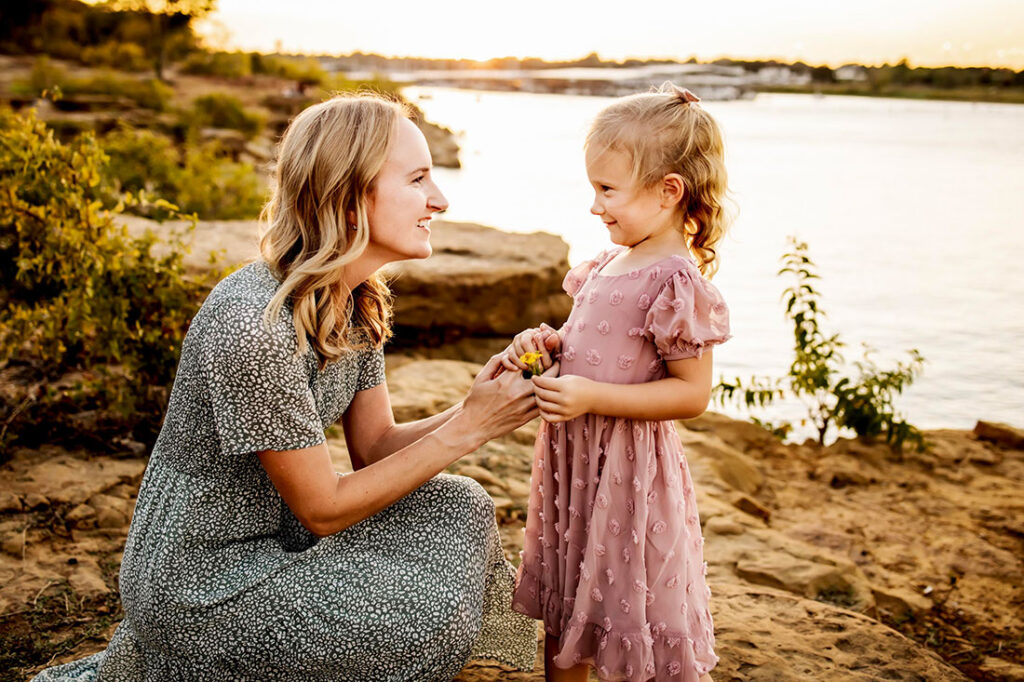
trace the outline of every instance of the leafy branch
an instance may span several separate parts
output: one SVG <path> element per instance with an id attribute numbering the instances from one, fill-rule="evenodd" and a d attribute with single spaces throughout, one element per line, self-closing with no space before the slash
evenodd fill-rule
<path id="1" fill-rule="evenodd" d="M 871 357 L 876 351 L 866 344 L 863 359 L 852 363 L 857 372 L 851 376 L 841 351 L 845 345 L 837 334 L 826 334 L 820 322 L 826 315 L 812 281 L 819 278 L 813 262 L 807 254 L 807 244 L 791 236 L 789 240 L 790 249 L 782 258 L 783 266 L 777 274 L 791 276 L 795 282 L 783 291 L 786 318 L 793 324 L 794 342 L 794 358 L 787 376 L 780 378 L 752 377 L 745 382 L 738 378 L 731 382 L 722 379 L 715 388 L 715 400 L 720 404 L 733 403 L 752 408 L 763 408 L 788 395 L 798 398 L 806 406 L 809 420 L 818 433 L 818 440 L 823 446 L 831 431 L 852 430 L 859 436 L 882 438 L 899 451 L 905 442 L 912 442 L 921 450 L 924 446 L 923 434 L 898 415 L 894 407 L 895 400 L 921 372 L 925 360 L 916 349 L 909 350 L 910 361 L 897 363 L 896 369 L 880 369 Z M 778 436 L 785 437 L 793 426 L 787 423 L 775 425 L 756 420 Z"/>

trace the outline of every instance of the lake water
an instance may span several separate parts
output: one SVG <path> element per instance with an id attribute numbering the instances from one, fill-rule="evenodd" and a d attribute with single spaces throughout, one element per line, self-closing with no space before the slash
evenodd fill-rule
<path id="1" fill-rule="evenodd" d="M 784 376 L 793 357 L 792 328 L 784 318 L 781 294 L 789 282 L 776 274 L 790 234 L 807 242 L 822 279 L 816 283 L 826 312 L 825 331 L 840 333 L 848 362 L 861 358 L 863 342 L 879 349 L 878 364 L 892 366 L 914 347 L 927 359 L 923 373 L 898 401 L 899 411 L 920 428 L 972 428 L 977 418 L 1024 424 L 1024 106 L 801 95 L 760 95 L 753 100 L 703 103 L 721 124 L 726 138 L 730 185 L 739 208 L 739 217 L 720 248 L 721 266 L 713 281 L 729 303 L 734 338 L 715 349 L 715 377 Z M 477 222 L 516 232 L 546 231 L 562 236 L 569 245 L 573 265 L 612 245 L 601 222 L 588 211 L 593 197 L 584 172 L 582 143 L 589 120 L 610 100 L 605 98 L 409 87 L 405 92 L 429 117 L 459 132 L 463 169 L 436 169 L 436 179 L 451 203 L 447 219 Z M 799 402 L 791 401 L 757 415 L 795 420 L 807 413 Z M 741 417 L 740 408 L 713 406 L 717 410 Z"/>

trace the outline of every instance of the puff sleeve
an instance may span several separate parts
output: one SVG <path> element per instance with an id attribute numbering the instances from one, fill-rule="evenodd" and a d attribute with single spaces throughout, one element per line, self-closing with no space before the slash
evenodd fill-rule
<path id="1" fill-rule="evenodd" d="M 382 348 L 373 348 L 368 350 L 362 351 L 361 363 L 359 376 L 355 390 L 360 391 L 375 387 L 385 381 L 385 360 L 384 353 Z"/>
<path id="2" fill-rule="evenodd" d="M 297 342 L 290 316 L 285 315 L 269 328 L 263 324 L 261 307 L 251 302 L 238 300 L 224 300 L 209 311 L 200 345 L 201 364 L 221 453 L 227 455 L 251 453 L 266 450 L 289 450 L 310 447 L 326 441 L 311 386 L 311 369 L 308 354 L 296 356 Z"/>
<path id="3" fill-rule="evenodd" d="M 676 360 L 702 356 L 704 349 L 727 340 L 732 336 L 729 332 L 729 311 L 718 289 L 703 277 L 691 266 L 675 273 L 667 280 L 648 311 L 644 327 L 646 337 L 654 342 L 662 360 Z"/>
<path id="4" fill-rule="evenodd" d="M 585 261 L 574 267 L 564 276 L 562 287 L 571 296 L 575 297 L 594 269 L 598 268 L 609 260 L 616 254 L 616 250 L 611 249 L 603 251 L 594 258 L 590 260 Z"/>

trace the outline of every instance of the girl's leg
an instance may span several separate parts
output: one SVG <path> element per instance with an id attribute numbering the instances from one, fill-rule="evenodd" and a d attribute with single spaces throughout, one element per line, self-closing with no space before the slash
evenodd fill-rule
<path id="1" fill-rule="evenodd" d="M 590 666 L 584 663 L 565 669 L 556 667 L 551 660 L 558 654 L 559 639 L 545 634 L 545 682 L 588 682 Z"/>
<path id="2" fill-rule="evenodd" d="M 713 682 L 712 677 L 711 679 L 710 673 L 708 673 L 701 677 L 698 682 Z"/>

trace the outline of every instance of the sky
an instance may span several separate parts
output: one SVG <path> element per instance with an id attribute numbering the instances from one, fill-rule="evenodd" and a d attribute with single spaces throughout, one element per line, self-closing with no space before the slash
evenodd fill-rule
<path id="1" fill-rule="evenodd" d="M 496 3 L 477 0 L 435 0 L 431 2 L 404 0 L 290 0 L 218 0 L 217 11 L 197 27 L 213 48 L 337 54 L 359 51 L 396 56 L 483 59 L 506 56 L 575 59 L 596 51 L 604 59 L 698 57 L 702 62 L 720 57 L 798 61 L 836 66 L 846 63 L 879 64 L 907 58 L 913 66 L 1004 66 L 1018 70 L 1024 68 L 1024 0 L 703 0 L 649 0 L 591 1 L 524 0 L 514 3 Z"/>

